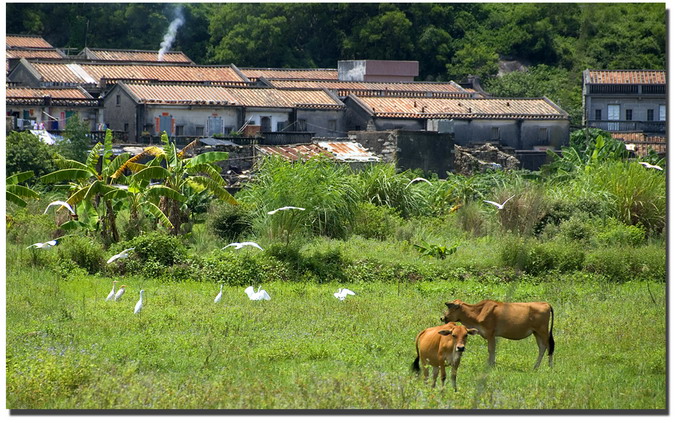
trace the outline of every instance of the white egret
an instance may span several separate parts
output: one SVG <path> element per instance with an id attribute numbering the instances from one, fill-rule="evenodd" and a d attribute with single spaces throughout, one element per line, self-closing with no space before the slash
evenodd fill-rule
<path id="1" fill-rule="evenodd" d="M 49 204 L 46 208 L 43 214 L 46 214 L 48 210 L 50 207 L 59 205 L 65 207 L 69 210 L 72 215 L 76 214 L 74 210 L 70 204 L 66 202 L 62 201 L 54 201 Z"/>
<path id="2" fill-rule="evenodd" d="M 136 248 L 129 248 L 124 250 L 120 253 L 115 255 L 108 259 L 107 264 L 109 264 L 114 261 L 122 258 L 126 258 L 129 256 L 129 252 L 133 251 Z"/>
<path id="3" fill-rule="evenodd" d="M 297 210 L 305 210 L 305 208 L 290 206 L 286 206 L 267 212 L 267 214 L 272 215 L 279 211 L 294 209 Z"/>
<path id="4" fill-rule="evenodd" d="M 426 179 L 421 177 L 417 177 L 410 181 L 406 186 L 406 189 L 410 184 L 414 183 L 419 182 L 425 182 L 432 186 L 433 184 L 429 181 Z"/>
<path id="5" fill-rule="evenodd" d="M 344 301 L 347 295 L 354 295 L 356 294 L 352 291 L 348 289 L 344 288 L 341 288 L 336 292 L 333 295 L 341 301 Z"/>
<path id="6" fill-rule="evenodd" d="M 140 290 L 140 297 L 138 301 L 135 306 L 134 310 L 134 314 L 138 314 L 141 310 L 143 306 L 143 297 L 144 289 Z"/>
<path id="7" fill-rule="evenodd" d="M 250 246 L 255 247 L 263 251 L 263 248 L 256 243 L 254 242 L 244 242 L 240 243 L 238 242 L 234 242 L 222 248 L 222 250 L 233 246 L 237 250 L 242 248 L 246 246 Z"/>
<path id="8" fill-rule="evenodd" d="M 116 283 L 119 281 L 115 280 L 114 279 L 112 289 L 106 299 L 106 301 L 112 300 L 114 297 L 116 292 L 115 289 Z"/>
<path id="9" fill-rule="evenodd" d="M 482 200 L 485 202 L 489 204 L 493 205 L 499 209 L 499 210 L 503 209 L 506 203 L 516 195 L 513 195 L 507 199 L 501 204 L 499 204 L 495 202 L 487 200 Z"/>
<path id="10" fill-rule="evenodd" d="M 253 286 L 249 286 L 249 287 L 245 289 L 245 292 L 251 300 L 255 301 L 260 300 L 270 300 L 271 298 L 268 293 L 264 290 L 261 290 L 261 285 L 255 293 Z"/>
<path id="11" fill-rule="evenodd" d="M 651 168 L 659 170 L 663 170 L 660 166 L 649 164 L 651 163 L 643 162 L 639 162 L 639 164 L 640 164 L 647 168 Z"/>
<path id="12" fill-rule="evenodd" d="M 27 249 L 31 248 L 46 249 L 50 249 L 58 244 L 60 241 L 59 239 L 56 239 L 42 243 L 39 242 L 31 245 L 27 247 Z"/>
<path id="13" fill-rule="evenodd" d="M 223 289 L 223 284 L 221 284 L 220 292 L 217 295 L 214 300 L 214 303 L 216 303 L 220 301 L 222 297 Z"/>
<path id="14" fill-rule="evenodd" d="M 114 297 L 114 301 L 116 301 L 120 299 L 125 292 L 126 285 L 122 285 L 118 291 L 116 293 Z"/>

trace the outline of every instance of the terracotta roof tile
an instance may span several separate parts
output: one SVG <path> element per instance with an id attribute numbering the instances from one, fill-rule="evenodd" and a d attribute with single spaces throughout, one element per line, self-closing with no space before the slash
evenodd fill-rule
<path id="1" fill-rule="evenodd" d="M 412 92 L 461 93 L 471 96 L 469 92 L 454 82 L 373 82 L 351 81 L 331 81 L 309 80 L 304 81 L 296 80 L 270 80 L 271 85 L 277 88 L 325 88 L 339 92 L 378 92 L 385 93 Z"/>
<path id="2" fill-rule="evenodd" d="M 378 117 L 411 118 L 462 118 L 466 119 L 477 118 L 516 119 L 520 118 L 543 119 L 567 119 L 567 114 L 553 105 L 545 99 L 507 98 L 437 98 L 433 99 L 417 97 L 371 97 L 353 96 L 358 100 Z"/>
<path id="3" fill-rule="evenodd" d="M 99 49 L 87 48 L 89 53 L 88 58 L 101 60 L 114 61 L 141 62 L 158 62 L 158 51 L 136 50 L 125 50 Z M 187 63 L 188 64 L 192 63 L 191 59 L 186 56 L 183 52 L 175 52 L 171 51 L 165 53 L 161 62 Z"/>
<path id="4" fill-rule="evenodd" d="M 63 55 L 55 49 L 7 49 L 6 52 L 6 56 L 8 59 L 15 58 L 40 59 L 63 59 L 65 55 Z"/>
<path id="5" fill-rule="evenodd" d="M 89 99 L 93 98 L 89 94 L 82 90 L 77 88 L 37 88 L 15 87 L 6 87 L 6 98 L 42 98 L 48 96 L 54 98 L 83 99 Z"/>
<path id="6" fill-rule="evenodd" d="M 660 70 L 586 70 L 584 74 L 585 83 L 590 84 L 666 84 L 666 71 Z"/>
<path id="7" fill-rule="evenodd" d="M 22 35 L 6 35 L 6 44 L 7 48 L 45 48 L 52 49 L 55 48 L 40 36 Z"/>
<path id="8" fill-rule="evenodd" d="M 155 64 L 86 64 L 64 63 L 32 62 L 31 64 L 42 77 L 42 82 L 61 83 L 73 83 L 77 84 L 98 83 L 103 78 L 114 80 L 129 79 L 168 81 L 201 82 L 205 81 L 220 82 L 245 82 L 232 67 L 195 66 Z"/>
<path id="9" fill-rule="evenodd" d="M 257 79 L 261 77 L 264 77 L 268 79 L 302 79 L 325 80 L 338 80 L 338 73 L 337 69 L 295 69 L 273 68 L 240 68 L 241 72 L 251 79 Z"/>
<path id="10" fill-rule="evenodd" d="M 162 103 L 169 104 L 173 103 L 192 104 L 219 104 L 238 105 L 252 107 L 258 106 L 265 107 L 282 107 L 286 108 L 307 106 L 317 108 L 342 108 L 343 104 L 322 90 L 279 90 L 272 88 L 239 88 L 219 86 L 158 84 L 120 84 L 145 103 Z"/>

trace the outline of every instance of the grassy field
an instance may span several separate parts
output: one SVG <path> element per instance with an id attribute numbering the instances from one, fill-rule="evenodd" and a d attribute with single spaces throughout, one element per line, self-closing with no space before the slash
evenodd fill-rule
<path id="1" fill-rule="evenodd" d="M 536 284 L 534 278 L 518 278 L 510 282 L 480 280 L 474 277 L 456 281 L 396 283 L 348 283 L 357 295 L 339 303 L 333 296 L 339 285 L 276 281 L 263 285 L 273 299 L 266 302 L 249 302 L 242 286 L 225 286 L 221 303 L 212 302 L 220 288 L 215 284 L 153 280 L 130 277 L 118 278 L 129 288 L 119 302 L 105 302 L 112 279 L 81 275 L 66 280 L 49 271 L 8 263 L 7 276 L 7 407 L 11 409 L 531 409 L 666 409 L 666 284 L 643 280 L 611 284 L 598 277 L 580 273 L 550 276 Z M 520 341 L 498 340 L 496 368 L 486 369 L 486 341 L 479 337 L 470 337 L 458 376 L 459 391 L 429 387 L 410 373 L 409 367 L 415 357 L 414 338 L 421 329 L 438 325 L 446 301 L 459 298 L 471 303 L 486 298 L 514 301 L 548 300 L 555 308 L 555 367 L 531 370 L 538 351 L 533 337 Z M 141 288 L 145 290 L 145 307 L 138 316 L 132 313 Z"/>

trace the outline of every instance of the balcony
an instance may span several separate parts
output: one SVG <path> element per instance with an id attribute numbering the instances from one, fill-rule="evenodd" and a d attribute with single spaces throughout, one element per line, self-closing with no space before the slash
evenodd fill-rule
<path id="1" fill-rule="evenodd" d="M 588 122 L 588 126 L 601 129 L 607 131 L 643 132 L 648 133 L 666 133 L 666 121 L 632 121 L 610 120 L 592 120 Z"/>

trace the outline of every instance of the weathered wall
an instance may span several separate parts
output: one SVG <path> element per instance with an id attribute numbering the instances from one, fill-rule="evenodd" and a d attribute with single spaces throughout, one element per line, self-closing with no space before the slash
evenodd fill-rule
<path id="1" fill-rule="evenodd" d="M 301 109 L 297 111 L 297 119 L 302 119 L 306 120 L 307 126 L 306 130 L 313 133 L 319 137 L 345 137 L 347 134 L 345 114 L 345 110 L 317 110 Z"/>
<path id="2" fill-rule="evenodd" d="M 371 131 L 349 132 L 349 139 L 359 143 L 381 158 L 382 161 L 395 163 L 398 170 L 413 169 L 421 169 L 427 172 L 435 173 L 440 177 L 446 177 L 448 171 L 453 171 L 454 143 L 454 134 L 440 134 L 433 132 L 396 130 L 394 131 Z"/>
<path id="3" fill-rule="evenodd" d="M 138 137 L 143 129 L 142 127 L 138 127 L 138 122 L 137 111 L 138 107 L 135 101 L 119 87 L 115 87 L 105 96 L 104 101 L 103 120 L 110 129 L 114 131 L 124 131 L 124 124 L 128 123 L 127 139 L 131 142 L 136 142 Z M 117 96 L 120 96 L 120 104 L 117 104 Z"/>

